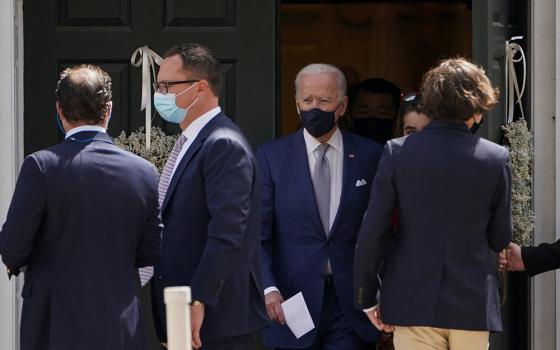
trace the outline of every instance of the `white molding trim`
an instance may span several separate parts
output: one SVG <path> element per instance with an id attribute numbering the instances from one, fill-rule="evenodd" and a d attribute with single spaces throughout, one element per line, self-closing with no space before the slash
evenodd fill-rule
<path id="1" fill-rule="evenodd" d="M 0 49 L 3 53 L 0 57 L 0 66 L 3 72 L 3 78 L 0 82 L 0 165 L 0 221 L 3 222 L 9 205 L 23 156 L 23 16 L 23 0 L 11 0 L 7 1 L 0 1 Z M 19 350 L 19 330 L 20 302 L 18 296 L 18 287 L 21 283 L 17 279 L 7 280 L 4 266 L 0 263 L 0 310 L 4 310 L 0 314 L 0 349 L 13 350 Z"/>
<path id="2" fill-rule="evenodd" d="M 531 92 L 531 111 L 535 150 L 534 169 L 534 188 L 535 229 L 534 243 L 550 242 L 555 240 L 560 222 L 558 213 L 560 194 L 557 190 L 560 179 L 555 177 L 560 166 L 560 162 L 556 162 L 556 155 L 560 149 L 559 116 L 555 100 L 556 83 L 551 78 L 558 60 L 555 50 L 555 40 L 557 40 L 557 25 L 555 15 L 560 0 L 530 0 L 530 46 Z M 558 316 L 556 291 L 559 280 L 554 273 L 545 273 L 531 279 L 531 350 L 547 350 L 558 349 L 557 324 Z M 559 117 L 554 120 L 555 115 Z"/>
<path id="3" fill-rule="evenodd" d="M 555 240 L 560 239 L 560 179 L 558 175 L 560 175 L 560 161 L 558 161 L 558 155 L 560 155 L 560 99 L 557 94 L 560 93 L 560 9 L 560 0 L 555 0 L 555 21 L 554 25 L 555 31 L 554 41 L 555 53 L 554 52 L 555 62 L 554 79 L 555 85 L 555 105 L 556 127 L 555 132 L 556 140 L 555 144 L 556 164 L 555 189 L 556 195 L 555 236 Z M 556 286 L 555 301 L 555 323 L 556 327 L 555 338 L 555 349 L 560 350 L 560 294 L 557 292 L 560 291 L 560 270 L 556 270 L 555 273 Z"/>

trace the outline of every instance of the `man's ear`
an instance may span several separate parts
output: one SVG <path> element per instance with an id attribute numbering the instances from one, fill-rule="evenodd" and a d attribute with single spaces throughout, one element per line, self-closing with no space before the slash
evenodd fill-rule
<path id="1" fill-rule="evenodd" d="M 344 96 L 340 104 L 341 108 L 340 113 L 341 116 L 345 114 L 347 110 L 348 104 L 348 97 L 346 96 Z"/>
<path id="2" fill-rule="evenodd" d="M 210 85 L 207 80 L 200 80 L 198 83 L 197 92 L 202 92 L 208 89 L 211 89 Z"/>
<path id="3" fill-rule="evenodd" d="M 64 112 L 63 112 L 61 107 L 58 101 L 56 101 L 55 106 L 57 113 L 60 119 L 62 119 L 66 120 L 64 114 Z"/>
<path id="4" fill-rule="evenodd" d="M 112 101 L 110 101 L 107 103 L 108 107 L 107 111 L 104 117 L 104 119 L 106 119 L 110 118 L 112 111 L 113 105 Z"/>

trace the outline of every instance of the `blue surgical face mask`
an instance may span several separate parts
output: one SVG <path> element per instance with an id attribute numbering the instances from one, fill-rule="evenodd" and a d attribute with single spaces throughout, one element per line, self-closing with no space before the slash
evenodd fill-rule
<path id="1" fill-rule="evenodd" d="M 177 106 L 176 101 L 176 97 L 188 91 L 198 84 L 194 84 L 178 94 L 172 94 L 170 93 L 164 94 L 157 92 L 154 95 L 154 105 L 156 109 L 162 118 L 168 122 L 180 124 L 186 117 L 189 110 L 199 99 L 201 97 L 197 97 L 187 108 L 181 108 Z"/>

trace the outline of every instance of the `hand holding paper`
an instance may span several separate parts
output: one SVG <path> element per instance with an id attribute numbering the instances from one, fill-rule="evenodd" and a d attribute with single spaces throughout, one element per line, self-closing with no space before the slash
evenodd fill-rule
<path id="1" fill-rule="evenodd" d="M 298 293 L 281 304 L 283 311 L 286 323 L 297 339 L 298 339 L 315 328 L 307 306 L 301 292 Z"/>

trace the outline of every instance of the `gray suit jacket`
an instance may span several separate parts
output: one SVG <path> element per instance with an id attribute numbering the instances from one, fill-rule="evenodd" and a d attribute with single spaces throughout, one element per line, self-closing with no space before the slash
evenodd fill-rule
<path id="1" fill-rule="evenodd" d="M 502 331 L 499 305 L 496 252 L 506 247 L 512 236 L 511 205 L 511 178 L 507 149 L 472 134 L 465 124 L 455 124 L 436 119 L 422 132 L 388 142 L 378 167 L 366 216 L 359 235 L 355 261 L 355 299 L 357 308 L 366 308 L 374 305 L 379 285 L 377 275 L 382 259 L 385 271 L 381 288 L 381 311 L 385 323 L 403 326 L 425 326 L 456 329 Z M 393 236 L 389 231 L 392 216 L 396 209 L 398 214 L 398 228 Z"/>

